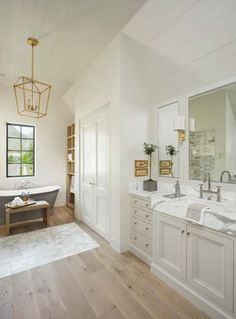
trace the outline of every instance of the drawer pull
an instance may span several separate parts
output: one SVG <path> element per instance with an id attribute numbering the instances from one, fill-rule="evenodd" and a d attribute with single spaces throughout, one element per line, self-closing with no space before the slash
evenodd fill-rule
<path id="1" fill-rule="evenodd" d="M 147 247 L 149 247 L 149 244 L 144 245 Z"/>
<path id="2" fill-rule="evenodd" d="M 134 237 L 134 240 L 137 240 L 137 237 Z"/>
<path id="3" fill-rule="evenodd" d="M 134 222 L 134 225 L 137 225 L 137 222 Z"/>
<path id="4" fill-rule="evenodd" d="M 181 232 L 183 235 L 185 231 L 183 230 Z"/>
<path id="5" fill-rule="evenodd" d="M 149 229 L 147 226 L 146 228 L 147 232 Z"/>

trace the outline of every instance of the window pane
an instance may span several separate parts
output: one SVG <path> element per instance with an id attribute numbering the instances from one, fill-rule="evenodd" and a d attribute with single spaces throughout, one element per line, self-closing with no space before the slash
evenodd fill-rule
<path id="1" fill-rule="evenodd" d="M 22 137 L 25 138 L 33 138 L 33 127 L 22 126 Z"/>
<path id="2" fill-rule="evenodd" d="M 20 142 L 21 140 L 19 139 L 9 138 L 8 141 L 8 150 L 18 150 L 18 152 L 21 148 L 21 144 Z"/>
<path id="3" fill-rule="evenodd" d="M 19 163 L 21 162 L 20 153 L 20 152 L 13 151 L 9 151 L 8 154 L 8 164 L 13 163 Z"/>
<path id="4" fill-rule="evenodd" d="M 22 164 L 32 164 L 33 162 L 33 152 L 22 152 L 22 155 L 21 160 Z"/>
<path id="5" fill-rule="evenodd" d="M 8 125 L 8 137 L 16 137 L 20 138 L 20 126 L 14 125 Z"/>
<path id="6" fill-rule="evenodd" d="M 33 151 L 33 140 L 29 139 L 22 139 L 22 150 L 31 151 Z"/>
<path id="7" fill-rule="evenodd" d="M 33 165 L 26 164 L 22 164 L 22 176 L 26 176 L 28 175 L 32 176 L 33 174 Z"/>
<path id="8" fill-rule="evenodd" d="M 8 176 L 12 177 L 13 176 L 20 176 L 20 169 L 21 165 L 19 164 L 8 164 Z"/>

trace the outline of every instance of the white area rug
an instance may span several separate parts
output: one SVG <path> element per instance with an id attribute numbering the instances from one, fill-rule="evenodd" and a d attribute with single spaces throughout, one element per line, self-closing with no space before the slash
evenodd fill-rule
<path id="1" fill-rule="evenodd" d="M 86 251 L 99 247 L 99 245 L 85 232 L 75 223 L 71 223 L 69 224 L 61 225 L 30 232 L 6 237 L 0 239 L 0 278 L 4 277 L 45 264 L 70 256 Z"/>

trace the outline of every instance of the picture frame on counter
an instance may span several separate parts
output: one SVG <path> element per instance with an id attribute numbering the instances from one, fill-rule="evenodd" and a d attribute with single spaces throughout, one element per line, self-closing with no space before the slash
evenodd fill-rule
<path id="1" fill-rule="evenodd" d="M 148 168 L 135 168 L 135 176 L 137 177 L 141 177 L 149 175 L 148 174 Z"/>
<path id="2" fill-rule="evenodd" d="M 135 169 L 146 168 L 148 168 L 148 160 L 135 160 Z"/>

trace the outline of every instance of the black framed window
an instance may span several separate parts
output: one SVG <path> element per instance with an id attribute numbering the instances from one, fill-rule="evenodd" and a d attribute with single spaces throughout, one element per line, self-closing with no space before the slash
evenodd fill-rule
<path id="1" fill-rule="evenodd" d="M 7 143 L 6 152 L 7 150 L 6 159 L 6 164 L 7 168 L 6 173 L 7 177 L 18 177 L 35 176 L 35 126 L 18 124 L 7 123 L 6 128 Z"/>

